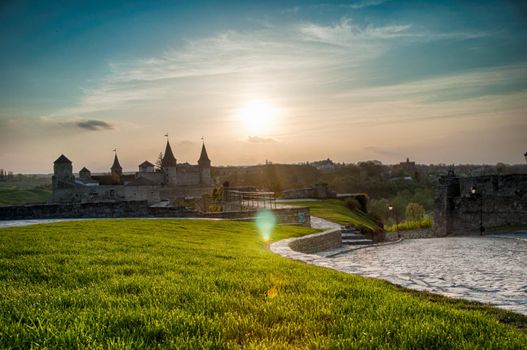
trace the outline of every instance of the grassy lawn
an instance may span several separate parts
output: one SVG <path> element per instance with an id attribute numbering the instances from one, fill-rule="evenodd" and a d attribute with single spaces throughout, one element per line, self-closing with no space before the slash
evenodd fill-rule
<path id="1" fill-rule="evenodd" d="M 23 189 L 15 187 L 10 188 L 0 188 L 0 205 L 18 205 L 28 203 L 45 203 L 51 194 L 51 190 L 42 188 Z"/>
<path id="2" fill-rule="evenodd" d="M 138 219 L 70 222 L 5 229 L 0 229 L 0 348 L 215 348 L 349 348 L 372 349 L 397 347 L 417 349 L 444 348 L 488 349 L 525 348 L 527 333 L 518 329 L 527 325 L 527 318 L 483 305 L 406 291 L 382 281 L 350 275 L 285 259 L 265 250 L 253 223 L 218 221 L 163 220 L 145 220 Z M 281 226 L 275 230 L 273 238 L 278 239 L 313 232 L 304 228 Z"/>
<path id="3" fill-rule="evenodd" d="M 344 201 L 336 199 L 325 199 L 327 200 L 289 202 L 286 204 L 310 207 L 312 215 L 343 225 L 350 223 L 357 227 L 364 227 L 370 230 L 376 230 L 380 229 L 376 223 L 372 221 L 369 217 L 360 211 L 352 211 L 346 207 Z"/>

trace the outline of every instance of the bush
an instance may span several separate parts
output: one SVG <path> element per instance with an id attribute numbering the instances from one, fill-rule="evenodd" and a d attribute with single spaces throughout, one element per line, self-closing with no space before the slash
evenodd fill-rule
<path id="1" fill-rule="evenodd" d="M 355 198 L 346 198 L 345 201 L 345 206 L 349 209 L 353 211 L 356 210 L 361 210 L 361 205 L 357 199 Z"/>
<path id="2" fill-rule="evenodd" d="M 360 210 L 367 214 L 368 210 L 368 195 L 366 194 L 357 194 L 355 197 L 355 198 L 359 204 L 360 208 Z"/>
<path id="3" fill-rule="evenodd" d="M 419 221 L 423 219 L 425 214 L 425 209 L 420 204 L 411 202 L 413 203 L 410 203 L 406 206 L 405 217 L 407 221 Z"/>
<path id="4" fill-rule="evenodd" d="M 391 232 L 398 231 L 396 230 L 402 231 L 420 229 L 431 228 L 433 224 L 433 222 L 432 217 L 428 216 L 424 216 L 421 220 L 415 221 L 405 221 L 396 225 L 384 226 L 385 231 Z"/>
<path id="5" fill-rule="evenodd" d="M 382 222 L 385 223 L 388 221 L 389 216 L 388 207 L 391 203 L 386 199 L 383 198 L 379 200 L 374 199 L 370 200 L 368 204 L 368 212 L 369 214 L 381 219 Z"/>

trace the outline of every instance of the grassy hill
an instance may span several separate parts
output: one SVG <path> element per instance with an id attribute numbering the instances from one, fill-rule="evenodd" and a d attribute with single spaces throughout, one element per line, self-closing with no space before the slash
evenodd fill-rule
<path id="1" fill-rule="evenodd" d="M 131 219 L 71 222 L 4 229 L 0 231 L 0 348 L 188 348 L 347 348 L 375 349 L 382 348 L 519 348 L 527 344 L 527 334 L 517 328 L 527 326 L 525 317 L 479 304 L 405 291 L 386 282 L 346 274 L 286 259 L 266 251 L 253 223 L 220 221 Z M 274 240 L 310 233 L 310 229 L 282 226 L 273 233 Z"/>
<path id="2" fill-rule="evenodd" d="M 347 208 L 344 201 L 337 199 L 324 199 L 326 200 L 310 201 L 286 202 L 290 205 L 305 206 L 309 207 L 312 215 L 343 225 L 350 223 L 359 228 L 363 227 L 371 231 L 377 231 L 382 230 L 368 215 L 359 210 L 355 210 L 353 211 Z"/>
<path id="3" fill-rule="evenodd" d="M 51 194 L 51 189 L 41 188 L 22 189 L 15 187 L 10 188 L 0 188 L 0 205 L 18 205 L 28 203 L 45 203 L 48 199 Z"/>
<path id="4" fill-rule="evenodd" d="M 7 205 L 19 205 L 29 203 L 45 203 L 51 194 L 51 180 L 49 176 L 41 175 L 17 175 L 11 179 L 4 181 L 0 181 L 0 206 Z"/>

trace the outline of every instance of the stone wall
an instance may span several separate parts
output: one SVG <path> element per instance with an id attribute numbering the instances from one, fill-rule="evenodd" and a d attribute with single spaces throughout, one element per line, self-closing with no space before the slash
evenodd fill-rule
<path id="1" fill-rule="evenodd" d="M 150 204 L 158 203 L 160 200 L 160 193 L 159 186 L 145 186 L 101 185 L 99 186 L 82 186 L 65 189 L 54 189 L 51 198 L 51 203 L 62 203 L 67 204 L 74 203 L 96 203 L 106 201 L 141 201 L 145 200 Z"/>
<path id="2" fill-rule="evenodd" d="M 309 187 L 297 189 L 292 189 L 284 190 L 281 197 L 285 199 L 290 199 L 313 198 L 335 198 L 337 194 L 329 189 L 328 184 L 324 183 L 316 184 Z"/>
<path id="3" fill-rule="evenodd" d="M 200 198 L 204 195 L 210 195 L 213 190 L 213 186 L 203 186 L 189 186 L 167 187 L 161 187 L 159 190 L 159 195 L 162 200 L 168 200 L 188 198 Z"/>
<path id="4" fill-rule="evenodd" d="M 311 226 L 310 217 L 310 209 L 307 207 L 296 207 L 292 208 L 283 208 L 271 209 L 276 218 L 278 224 L 295 225 L 309 227 Z M 221 212 L 205 213 L 203 217 L 211 218 L 234 219 L 254 219 L 257 214 L 257 210 L 252 210 L 248 211 L 237 211 Z"/>
<path id="5" fill-rule="evenodd" d="M 486 229 L 527 224 L 527 175 L 521 174 L 483 176 L 463 178 L 459 178 L 451 173 L 446 177 L 441 178 L 434 216 L 434 231 L 439 235 L 455 235 L 479 232 L 480 222 Z M 470 191 L 474 186 L 476 193 Z"/>
<path id="6" fill-rule="evenodd" d="M 183 171 L 178 171 L 176 177 L 176 182 L 177 186 L 196 186 L 200 184 L 200 173 L 199 168 L 196 167 L 191 169 L 186 169 Z"/>
<path id="7" fill-rule="evenodd" d="M 400 238 L 407 239 L 416 239 L 431 238 L 438 237 L 436 233 L 431 229 L 416 229 L 414 230 L 408 230 L 396 232 L 383 232 L 378 235 L 381 242 L 386 242 L 395 241 Z"/>
<path id="8" fill-rule="evenodd" d="M 81 203 L 59 204 L 32 205 L 20 206 L 10 206 L 0 207 L 0 220 L 48 219 L 63 218 L 107 218 L 130 217 L 197 217 L 231 219 L 235 220 L 244 219 L 251 220 L 255 218 L 257 211 L 205 213 L 182 208 L 166 207 L 149 207 L 148 201 L 123 201 L 121 202 Z M 285 208 L 273 209 L 278 224 L 297 225 L 310 227 L 310 212 L 308 207 L 296 207 L 294 208 Z"/>
<path id="9" fill-rule="evenodd" d="M 327 231 L 302 237 L 296 238 L 289 243 L 289 247 L 293 250 L 299 252 L 309 254 L 338 248 L 342 246 L 342 240 L 341 233 L 340 229 L 333 229 Z"/>
<path id="10" fill-rule="evenodd" d="M 145 217 L 149 216 L 148 205 L 146 201 L 130 201 L 126 202 L 89 203 L 61 204 L 32 205 L 22 206 L 12 206 L 0 207 L 0 220 L 40 219 L 65 218 L 101 218 L 124 217 Z"/>

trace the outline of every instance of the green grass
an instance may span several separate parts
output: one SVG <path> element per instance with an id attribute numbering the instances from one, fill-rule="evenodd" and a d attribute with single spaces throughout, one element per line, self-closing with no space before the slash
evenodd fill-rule
<path id="1" fill-rule="evenodd" d="M 43 188 L 38 187 L 29 189 L 23 189 L 16 187 L 10 187 L 8 188 L 0 188 L 0 205 L 18 205 L 28 203 L 45 203 L 51 194 L 51 190 Z"/>
<path id="2" fill-rule="evenodd" d="M 309 207 L 312 215 L 343 225 L 350 223 L 359 228 L 364 228 L 370 231 L 378 231 L 382 229 L 364 213 L 359 210 L 352 211 L 346 207 L 344 201 L 336 199 L 326 199 L 328 200 L 288 202 L 287 204 L 299 206 L 304 206 Z"/>
<path id="3" fill-rule="evenodd" d="M 525 317 L 479 304 L 405 291 L 386 282 L 346 274 L 286 259 L 265 250 L 253 224 L 245 222 L 135 219 L 70 222 L 5 229 L 0 230 L 0 348 L 153 348 L 210 349 L 233 348 L 316 349 L 320 348 L 365 349 L 394 348 L 429 349 L 433 348 L 488 349 L 525 348 L 527 334 L 519 329 L 527 324 Z M 281 226 L 274 231 L 273 240 L 313 232 L 304 228 Z"/>

